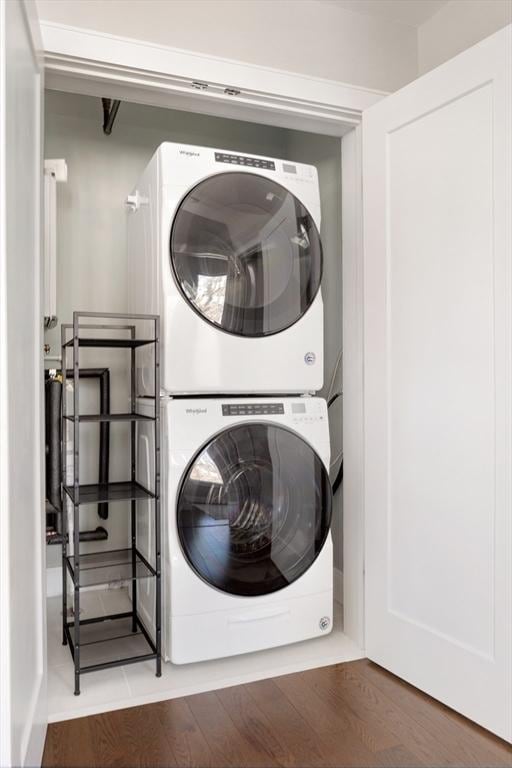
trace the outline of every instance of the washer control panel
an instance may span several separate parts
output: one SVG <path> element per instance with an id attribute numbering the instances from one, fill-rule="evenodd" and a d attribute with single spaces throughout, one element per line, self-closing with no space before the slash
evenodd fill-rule
<path id="1" fill-rule="evenodd" d="M 284 414 L 284 403 L 237 403 L 222 404 L 222 412 L 223 416 L 246 416 L 259 415 Z"/>
<path id="2" fill-rule="evenodd" d="M 259 157 L 251 157 L 243 156 L 227 153 L 215 152 L 215 162 L 225 163 L 233 165 L 244 166 L 267 169 L 270 170 L 275 170 L 275 162 Z"/>

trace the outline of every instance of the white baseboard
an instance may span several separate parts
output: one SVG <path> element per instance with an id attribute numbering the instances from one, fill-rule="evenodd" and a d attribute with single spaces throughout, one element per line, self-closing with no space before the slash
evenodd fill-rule
<path id="1" fill-rule="evenodd" d="M 334 568 L 333 571 L 333 589 L 334 599 L 336 603 L 343 604 L 343 573 L 340 569 Z"/>

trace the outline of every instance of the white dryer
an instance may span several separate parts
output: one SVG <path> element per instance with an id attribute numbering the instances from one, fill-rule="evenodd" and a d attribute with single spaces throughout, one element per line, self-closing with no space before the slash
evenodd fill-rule
<path id="1" fill-rule="evenodd" d="M 162 492 L 163 652 L 167 660 L 180 664 L 241 654 L 328 634 L 332 627 L 333 601 L 333 555 L 330 529 L 332 500 L 328 472 L 330 453 L 326 402 L 318 397 L 246 399 L 162 399 Z M 144 422 L 137 423 L 137 480 L 148 486 L 154 458 L 153 430 Z M 153 579 L 138 582 L 138 611 L 149 627 L 153 624 L 155 600 Z M 153 545 L 152 514 L 138 515 L 138 547 L 149 555 Z M 151 417 L 152 405 L 142 398 L 138 403 L 138 412 Z"/>
<path id="2" fill-rule="evenodd" d="M 310 165 L 167 142 L 158 148 L 128 200 L 128 251 L 131 312 L 161 314 L 161 391 L 172 394 L 317 392 L 323 386 L 323 308 L 321 296 L 322 260 L 319 187 L 316 168 Z M 140 352 L 139 393 L 152 392 L 151 366 Z"/>

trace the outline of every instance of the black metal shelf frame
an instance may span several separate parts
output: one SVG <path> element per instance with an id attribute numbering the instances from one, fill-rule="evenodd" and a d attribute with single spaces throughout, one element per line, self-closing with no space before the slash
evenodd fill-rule
<path id="1" fill-rule="evenodd" d="M 86 422 L 109 422 L 154 421 L 154 417 L 147 416 L 136 413 L 101 413 L 99 414 L 83 414 L 79 415 L 79 421 L 83 423 Z M 72 422 L 74 419 L 74 415 L 66 415 L 65 419 Z"/>
<path id="2" fill-rule="evenodd" d="M 80 587 L 127 583 L 139 580 L 156 576 L 156 571 L 137 548 L 134 554 L 131 549 L 122 549 L 93 553 L 89 553 L 80 557 Z M 75 584 L 75 559 L 72 555 L 67 557 L 66 562 L 71 579 Z"/>
<path id="3" fill-rule="evenodd" d="M 83 338 L 83 337 L 78 340 L 78 347 L 113 348 L 135 348 L 146 345 L 155 343 L 155 339 L 138 339 L 134 338 L 124 339 L 100 338 Z M 63 346 L 70 347 L 75 346 L 72 338 Z M 82 327 L 99 328 L 107 328 L 110 326 L 95 326 L 91 325 Z M 116 326 L 119 328 L 122 326 Z"/>
<path id="4" fill-rule="evenodd" d="M 160 658 L 160 652 L 140 618 L 136 616 L 134 629 L 132 612 L 116 614 L 81 620 L 75 628 L 75 622 L 64 621 L 64 634 L 73 659 L 76 663 L 77 655 L 80 649 L 82 655 L 86 655 L 89 648 L 94 648 L 96 662 L 81 664 L 80 674 L 108 669 L 114 667 L 155 659 L 158 665 Z M 97 662 L 99 645 L 105 649 L 104 661 Z M 119 646 L 124 641 L 128 649 L 124 655 Z M 95 628 L 104 629 L 105 624 L 107 629 L 102 634 L 94 633 Z M 132 650 L 134 643 L 141 651 L 134 656 Z M 79 647 L 74 640 L 81 635 Z M 114 632 L 108 631 L 114 627 Z M 122 621 L 122 626 L 118 628 Z"/>
<path id="5" fill-rule="evenodd" d="M 132 481 L 101 483 L 95 484 L 79 485 L 77 494 L 75 485 L 71 486 L 68 485 L 64 486 L 64 490 L 71 500 L 73 504 L 80 505 L 131 500 L 155 499 L 155 494 L 145 488 L 139 483 L 133 480 Z"/>
<path id="6" fill-rule="evenodd" d="M 73 324 L 63 324 L 61 328 L 63 392 L 66 392 L 67 352 L 72 351 L 73 413 L 68 415 L 65 393 L 62 399 L 62 502 L 65 511 L 66 500 L 73 505 L 73 536 L 69 542 L 67 514 L 63 513 L 62 558 L 62 590 L 63 644 L 69 645 L 74 664 L 74 695 L 80 694 L 80 674 L 153 659 L 156 663 L 156 675 L 161 677 L 161 522 L 160 499 L 160 422 L 159 399 L 160 388 L 159 317 L 155 315 L 130 315 L 111 313 L 73 312 Z M 87 415 L 79 413 L 79 351 L 81 347 L 130 349 L 131 365 L 130 413 L 104 413 Z M 129 421 L 131 431 L 130 448 L 131 478 L 123 482 L 80 484 L 79 473 L 80 443 L 80 424 Z M 80 507 L 87 504 L 118 501 L 129 500 L 131 505 L 131 546 L 125 549 L 81 554 L 79 532 Z M 132 596 L 132 611 L 70 622 L 67 615 L 67 581 L 69 576 L 74 587 L 73 610 L 75 618 L 80 616 L 80 590 L 88 586 L 115 583 L 130 583 Z M 136 413 L 135 363 L 137 348 L 154 344 L 154 416 L 148 417 Z M 154 423 L 154 491 L 145 488 L 136 480 L 136 424 L 142 420 Z M 151 565 L 137 547 L 136 522 L 138 500 L 150 500 L 155 518 L 155 566 Z M 154 637 L 146 628 L 138 615 L 137 602 L 137 581 L 153 577 L 156 582 L 156 595 Z M 73 483 L 68 485 L 66 460 L 67 454 L 67 423 L 73 423 Z M 152 339 L 137 339 L 136 321 L 152 321 L 154 330 Z M 80 335 L 83 330 L 110 331 L 109 338 L 84 337 Z M 87 321 L 107 318 L 117 321 L 131 321 L 128 325 Z M 114 338 L 114 333 L 129 331 L 129 338 Z M 95 662 L 89 663 L 87 658 L 90 648 L 94 648 Z M 72 543 L 73 552 L 68 554 L 68 544 Z"/>

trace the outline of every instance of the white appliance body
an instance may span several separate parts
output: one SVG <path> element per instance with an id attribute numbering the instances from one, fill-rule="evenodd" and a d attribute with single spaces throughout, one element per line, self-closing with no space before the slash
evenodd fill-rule
<path id="1" fill-rule="evenodd" d="M 161 315 L 161 389 L 163 394 L 268 393 L 288 393 L 317 392 L 323 385 L 323 305 L 319 286 L 322 258 L 319 238 L 311 245 L 306 234 L 306 243 L 314 252 L 311 262 L 316 272 L 318 288 L 305 298 L 306 308 L 298 319 L 283 330 L 263 336 L 236 335 L 206 320 L 184 293 L 187 289 L 186 282 L 180 286 L 171 262 L 170 242 L 172 229 L 184 199 L 199 183 L 227 174 L 250 174 L 253 182 L 255 177 L 276 182 L 304 206 L 313 224 L 315 239 L 320 228 L 320 202 L 317 170 L 311 166 L 193 146 L 165 143 L 157 150 L 128 200 L 132 209 L 128 214 L 128 251 L 131 312 Z M 287 293 L 284 286 L 301 280 L 301 259 L 294 256 L 290 258 L 291 277 L 284 274 L 285 267 L 270 281 L 268 274 L 259 274 L 260 290 L 277 295 L 282 289 L 282 302 L 293 316 L 298 298 L 292 289 Z M 152 369 L 148 352 L 141 350 L 138 356 L 138 394 L 152 394 Z M 284 249 L 294 248 L 301 253 L 300 232 L 290 237 L 296 244 L 292 245 L 281 237 L 280 246 L 266 258 L 283 258 Z M 258 309 L 260 322 L 271 322 L 272 309 L 264 306 Z M 260 238 L 267 243 L 278 226 L 266 222 L 271 231 L 261 233 Z M 262 198 L 272 199 L 276 188 L 264 181 L 269 190 Z M 247 292 L 254 291 L 254 284 L 244 287 Z M 239 158 L 227 163 L 226 158 Z"/>
<path id="2" fill-rule="evenodd" d="M 200 449 L 226 429 L 244 424 L 273 425 L 284 427 L 307 444 L 307 448 L 328 472 L 330 451 L 326 402 L 319 397 L 252 399 L 162 399 L 162 478 L 161 482 L 163 599 L 162 646 L 165 659 L 180 664 L 235 655 L 292 643 L 330 633 L 333 616 L 333 550 L 330 530 L 315 559 L 305 572 L 289 585 L 272 593 L 255 596 L 234 595 L 213 586 L 193 568 L 184 552 L 178 529 L 177 510 L 180 488 Z M 137 426 L 137 475 L 139 482 L 147 486 L 152 476 L 154 446 L 152 426 L 141 421 Z M 141 617 L 148 627 L 153 626 L 155 605 L 154 579 L 138 582 L 138 606 Z M 154 549 L 154 517 L 149 508 L 138 515 L 138 547 L 149 559 Z M 283 413 L 236 415 L 223 415 L 223 408 L 233 405 L 261 405 L 282 407 Z M 142 399 L 138 403 L 138 412 L 152 415 L 153 405 Z M 304 411 L 294 414 L 291 409 Z"/>

